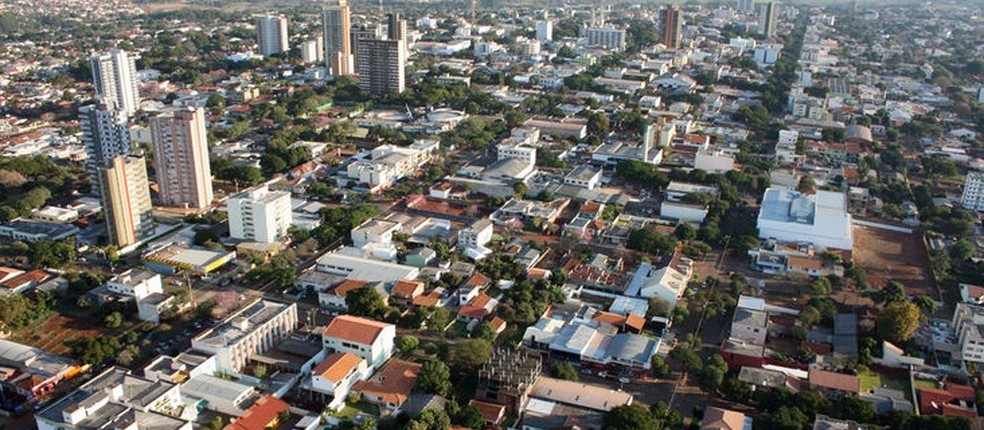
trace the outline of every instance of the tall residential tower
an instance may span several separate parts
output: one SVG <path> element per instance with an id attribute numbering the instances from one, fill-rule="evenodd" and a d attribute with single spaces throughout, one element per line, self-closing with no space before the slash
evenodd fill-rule
<path id="1" fill-rule="evenodd" d="M 264 15 L 257 17 L 257 41 L 259 49 L 261 55 L 266 56 L 285 53 L 289 50 L 288 41 L 288 23 L 286 17 L 279 15 Z"/>
<path id="2" fill-rule="evenodd" d="M 95 90 L 96 94 L 106 103 L 109 109 L 122 110 L 127 116 L 132 115 L 138 110 L 140 101 L 137 83 L 136 69 L 134 57 L 129 56 L 126 51 L 116 49 L 109 52 L 91 58 L 91 65 Z"/>
<path id="3" fill-rule="evenodd" d="M 178 109 L 150 118 L 151 135 L 153 143 L 155 168 L 161 203 L 167 206 L 198 208 L 203 208 L 211 204 L 213 197 L 205 121 L 203 109 L 199 107 Z"/>
<path id="4" fill-rule="evenodd" d="M 100 190 L 98 170 L 104 167 L 109 160 L 118 156 L 127 156 L 132 154 L 132 146 L 128 126 L 128 119 L 126 113 L 121 110 L 110 109 L 105 102 L 97 101 L 97 103 L 81 107 L 79 111 L 79 119 L 81 124 L 82 138 L 86 154 L 85 166 L 90 178 L 93 194 L 100 195 Z"/>
<path id="5" fill-rule="evenodd" d="M 405 91 L 406 41 L 399 40 L 361 39 L 358 44 L 359 70 L 359 85 L 362 90 L 374 94 L 401 93 Z"/>
<path id="6" fill-rule="evenodd" d="M 121 248 L 132 245 L 143 239 L 150 237 L 154 231 L 151 202 L 145 161 L 143 157 L 130 157 L 118 156 L 108 161 L 98 172 L 103 208 L 110 242 Z"/>
<path id="7" fill-rule="evenodd" d="M 354 62 L 350 37 L 351 26 L 350 11 L 347 0 L 338 0 L 337 5 L 326 7 L 322 13 L 322 19 L 325 55 L 325 59 L 328 70 L 332 76 L 350 75 L 354 73 Z"/>
<path id="8" fill-rule="evenodd" d="M 766 38 L 771 38 L 775 36 L 776 26 L 778 15 L 778 6 L 776 2 L 768 2 L 761 5 L 761 12 L 759 20 L 759 29 L 760 33 L 764 34 Z"/>
<path id="9" fill-rule="evenodd" d="M 661 36 L 662 44 L 668 48 L 674 50 L 680 47 L 682 28 L 682 14 L 679 6 L 675 4 L 667 6 L 660 11 L 660 20 L 662 24 L 662 31 Z"/>

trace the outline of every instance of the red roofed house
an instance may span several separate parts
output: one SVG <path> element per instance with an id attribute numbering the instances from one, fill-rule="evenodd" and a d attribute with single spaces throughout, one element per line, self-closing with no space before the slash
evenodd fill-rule
<path id="1" fill-rule="evenodd" d="M 347 310 L 347 305 L 345 299 L 348 293 L 357 289 L 368 286 L 368 282 L 356 280 L 346 280 L 332 288 L 323 292 L 319 293 L 319 303 L 324 307 Z"/>
<path id="2" fill-rule="evenodd" d="M 488 426 L 497 427 L 501 424 L 505 417 L 507 409 L 505 405 L 481 401 L 472 399 L 469 403 L 469 406 L 475 407 L 481 414 Z"/>
<path id="3" fill-rule="evenodd" d="M 742 413 L 730 410 L 714 407 L 710 407 L 705 410 L 704 415 L 699 430 L 751 430 L 753 419 Z"/>
<path id="4" fill-rule="evenodd" d="M 336 412 L 342 408 L 353 385 L 367 376 L 367 365 L 364 359 L 348 352 L 338 352 L 329 355 L 317 366 L 312 371 L 311 387 L 313 391 L 330 395 L 332 400 L 325 406 Z"/>
<path id="5" fill-rule="evenodd" d="M 341 352 L 348 352 L 366 360 L 368 367 L 374 369 L 390 358 L 394 352 L 395 325 L 364 318 L 347 315 L 341 315 L 332 320 L 323 333 L 323 342 L 328 353 Z"/>
<path id="6" fill-rule="evenodd" d="M 265 430 L 268 428 L 276 428 L 282 417 L 283 412 L 289 413 L 289 404 L 269 394 L 261 398 L 241 416 L 225 427 L 225 430 Z"/>
<path id="7" fill-rule="evenodd" d="M 15 293 L 20 294 L 26 292 L 52 276 L 41 270 L 33 270 L 31 271 L 14 276 L 0 283 L 4 289 L 0 294 L 5 293 Z"/>
<path id="8" fill-rule="evenodd" d="M 458 319 L 467 323 L 484 320 L 490 316 L 499 303 L 496 299 L 492 298 L 484 293 L 480 293 L 469 303 L 460 307 L 458 313 Z"/>
<path id="9" fill-rule="evenodd" d="M 458 299 L 461 306 L 469 303 L 478 296 L 479 293 L 491 284 L 491 281 L 484 275 L 480 273 L 475 273 L 459 287 Z"/>
<path id="10" fill-rule="evenodd" d="M 424 283 L 415 281 L 405 280 L 399 280 L 394 285 L 389 296 L 396 301 L 407 303 L 412 303 L 414 299 L 423 294 L 424 290 Z"/>
<path id="11" fill-rule="evenodd" d="M 386 408 L 392 411 L 396 411 L 405 403 L 416 384 L 422 365 L 398 359 L 394 359 L 389 362 L 370 379 L 357 382 L 352 389 L 361 395 L 363 400 Z"/>
<path id="12" fill-rule="evenodd" d="M 847 394 L 857 394 L 860 390 L 860 381 L 857 376 L 833 372 L 817 369 L 810 369 L 808 376 L 809 387 L 813 390 L 820 391 L 832 397 L 838 397 Z"/>
<path id="13" fill-rule="evenodd" d="M 919 412 L 924 415 L 932 415 L 961 416 L 969 418 L 974 418 L 978 416 L 975 403 L 975 390 L 969 386 L 947 383 L 944 389 L 928 388 L 918 388 L 917 392 Z"/>

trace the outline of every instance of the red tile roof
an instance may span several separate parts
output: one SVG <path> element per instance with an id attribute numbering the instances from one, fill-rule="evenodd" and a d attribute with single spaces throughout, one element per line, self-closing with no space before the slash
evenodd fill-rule
<path id="1" fill-rule="evenodd" d="M 326 337 L 336 338 L 364 345 L 370 345 L 375 341 L 385 328 L 393 325 L 369 319 L 347 315 L 341 315 L 333 319 L 326 328 L 323 334 Z"/>
<path id="2" fill-rule="evenodd" d="M 816 369 L 809 370 L 809 382 L 812 386 L 843 391 L 849 393 L 856 393 L 860 391 L 860 382 L 857 376 L 838 373 Z"/>
<path id="3" fill-rule="evenodd" d="M 406 401 L 415 385 L 422 366 L 419 364 L 397 359 L 395 359 L 387 363 L 385 367 L 376 373 L 371 379 L 358 382 L 351 387 L 354 391 L 378 397 L 384 402 L 397 405 L 401 405 Z"/>
<path id="4" fill-rule="evenodd" d="M 264 430 L 268 427 L 276 423 L 281 412 L 289 410 L 289 405 L 285 402 L 269 394 L 260 399 L 242 415 L 234 421 L 225 427 L 225 430 Z"/>
<path id="5" fill-rule="evenodd" d="M 978 417 L 975 405 L 975 393 L 973 388 L 968 386 L 956 384 L 947 384 L 944 389 L 928 388 L 917 388 L 917 396 L 919 400 L 919 412 L 923 414 L 930 415 L 963 416 L 970 418 Z"/>
<path id="6" fill-rule="evenodd" d="M 336 383 L 340 381 L 348 375 L 351 371 L 359 366 L 363 359 L 351 353 L 346 352 L 342 353 L 334 353 L 330 355 L 313 370 L 313 374 L 322 376 L 326 380 Z"/>
<path id="7" fill-rule="evenodd" d="M 485 421 L 493 424 L 497 424 L 505 417 L 506 406 L 499 404 L 481 401 L 472 399 L 469 403 L 469 405 L 475 407 L 481 414 Z"/>

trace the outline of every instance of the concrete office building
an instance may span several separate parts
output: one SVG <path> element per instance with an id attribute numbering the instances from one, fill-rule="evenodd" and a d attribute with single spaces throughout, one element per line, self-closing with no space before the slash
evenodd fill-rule
<path id="1" fill-rule="evenodd" d="M 128 116 L 134 114 L 139 108 L 140 99 L 137 84 L 135 58 L 130 56 L 123 50 L 116 49 L 109 52 L 91 58 L 91 65 L 96 95 L 105 101 L 109 108 L 124 111 Z"/>
<path id="2" fill-rule="evenodd" d="M 322 13 L 322 21 L 326 66 L 331 76 L 354 75 L 354 62 L 350 37 L 351 26 L 350 11 L 347 0 L 338 0 L 337 5 L 326 7 Z"/>
<path id="3" fill-rule="evenodd" d="M 145 162 L 143 157 L 128 157 L 118 156 L 109 161 L 106 167 L 99 170 L 100 189 L 102 190 L 102 202 L 110 243 L 121 248 L 132 245 L 152 234 L 154 230 L 151 202 Z"/>
<path id="4" fill-rule="evenodd" d="M 389 13 L 387 16 L 388 25 L 387 34 L 389 40 L 402 40 L 406 42 L 408 34 L 407 29 L 407 24 L 405 20 L 401 19 L 401 15 L 398 13 Z"/>
<path id="5" fill-rule="evenodd" d="M 100 101 L 95 104 L 84 106 L 79 109 L 79 119 L 81 124 L 82 138 L 86 153 L 85 166 L 92 185 L 92 193 L 99 196 L 100 192 L 98 170 L 106 165 L 107 161 L 119 156 L 129 156 L 132 152 L 132 145 L 128 128 L 128 122 L 127 114 L 121 110 L 110 109 L 105 102 Z"/>
<path id="6" fill-rule="evenodd" d="M 221 324 L 194 337 L 191 341 L 192 348 L 216 355 L 216 364 L 219 369 L 238 372 L 244 367 L 250 357 L 269 350 L 295 330 L 298 324 L 297 303 L 285 303 L 262 299 L 256 301 L 230 316 Z"/>
<path id="7" fill-rule="evenodd" d="M 197 208 L 204 208 L 211 204 L 213 197 L 204 111 L 200 108 L 177 109 L 149 119 L 154 150 L 155 166 L 161 203 L 167 206 Z"/>
<path id="8" fill-rule="evenodd" d="M 620 51 L 624 50 L 626 45 L 626 31 L 623 29 L 618 29 L 610 27 L 596 27 L 585 29 L 585 36 L 587 40 L 587 45 L 600 47 Z"/>
<path id="9" fill-rule="evenodd" d="M 757 222 L 760 239 L 772 239 L 787 243 L 809 243 L 821 250 L 828 248 L 851 250 L 853 246 L 852 217 L 847 211 L 845 193 L 819 190 L 814 194 L 804 194 L 781 187 L 770 187 L 765 192 Z"/>
<path id="10" fill-rule="evenodd" d="M 764 34 L 766 38 L 771 38 L 775 36 L 776 26 L 778 15 L 778 5 L 774 2 L 768 2 L 761 5 L 761 12 L 759 20 L 759 29 L 760 33 Z"/>
<path id="11" fill-rule="evenodd" d="M 288 228 L 291 224 L 292 217 L 290 193 L 285 191 L 270 191 L 266 185 L 262 187 L 246 191 L 231 197 L 227 200 L 230 236 L 235 239 L 267 243 L 277 241 L 286 237 Z"/>
<path id="12" fill-rule="evenodd" d="M 662 44 L 669 49 L 678 49 L 680 46 L 682 31 L 682 13 L 679 5 L 673 4 L 664 8 L 660 11 L 661 31 L 661 36 Z"/>
<path id="13" fill-rule="evenodd" d="M 374 94 L 401 93 L 405 91 L 406 41 L 402 40 L 391 40 L 363 39 L 358 41 L 359 73 L 359 85 L 361 90 Z"/>
<path id="14" fill-rule="evenodd" d="M 266 56 L 285 53 L 289 50 L 288 43 L 288 23 L 286 17 L 279 15 L 265 15 L 257 17 L 257 43 L 261 55 Z"/>
<path id="15" fill-rule="evenodd" d="M 536 24 L 536 38 L 538 41 L 545 42 L 552 41 L 553 31 L 553 25 L 552 21 L 546 20 L 548 21 L 538 21 Z"/>

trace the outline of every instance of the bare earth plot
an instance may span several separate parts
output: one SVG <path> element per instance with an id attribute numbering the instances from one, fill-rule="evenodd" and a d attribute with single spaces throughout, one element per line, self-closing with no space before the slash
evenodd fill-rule
<path id="1" fill-rule="evenodd" d="M 927 252 L 921 236 L 915 233 L 909 234 L 868 227 L 855 226 L 853 230 L 854 238 L 853 261 L 857 265 L 866 271 L 871 288 L 881 289 L 891 280 L 901 282 L 905 287 L 907 293 L 911 295 L 926 295 L 939 300 L 939 294 L 931 274 Z"/>

